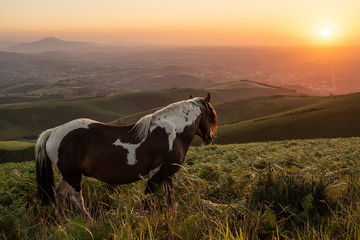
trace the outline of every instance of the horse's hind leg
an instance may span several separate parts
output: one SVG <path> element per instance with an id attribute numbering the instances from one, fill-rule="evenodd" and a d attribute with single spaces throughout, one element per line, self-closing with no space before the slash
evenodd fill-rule
<path id="1" fill-rule="evenodd" d="M 66 172 L 62 173 L 64 179 L 68 185 L 70 197 L 70 200 L 87 216 L 91 218 L 91 217 L 88 211 L 86 210 L 83 197 L 82 194 L 81 185 L 81 181 L 82 175 L 81 171 L 77 170 L 77 171 Z"/>
<path id="2" fill-rule="evenodd" d="M 74 153 L 70 152 L 64 152 L 61 158 L 58 163 L 58 166 L 64 180 L 68 185 L 71 203 L 72 201 L 75 205 L 77 207 L 87 216 L 91 218 L 89 213 L 88 212 L 85 207 L 84 200 L 82 196 L 81 185 L 82 171 L 79 165 L 77 164 L 81 161 L 77 160 L 76 156 L 70 156 Z"/>
<path id="3" fill-rule="evenodd" d="M 62 177 L 56 187 L 56 191 L 59 205 L 60 207 L 64 207 L 65 201 L 69 191 L 69 185 Z"/>
<path id="4" fill-rule="evenodd" d="M 80 172 L 77 174 L 73 174 L 70 178 L 68 174 L 67 178 L 72 180 L 70 182 L 69 180 L 70 196 L 70 200 L 87 216 L 91 219 L 91 217 L 88 211 L 86 210 L 83 197 L 82 194 L 81 183 L 81 179 L 82 175 Z"/>
<path id="5" fill-rule="evenodd" d="M 82 191 L 81 188 L 78 190 L 70 186 L 70 197 L 71 201 L 75 203 L 75 204 L 85 215 L 91 219 L 91 217 L 85 206 L 84 201 L 84 199 L 82 195 Z"/>

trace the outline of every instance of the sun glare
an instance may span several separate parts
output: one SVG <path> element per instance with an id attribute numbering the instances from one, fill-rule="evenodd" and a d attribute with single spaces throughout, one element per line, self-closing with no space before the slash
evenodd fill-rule
<path id="1" fill-rule="evenodd" d="M 321 30 L 320 34 L 324 37 L 329 37 L 333 34 L 333 30 L 331 28 L 327 27 L 326 27 L 322 29 Z"/>
<path id="2" fill-rule="evenodd" d="M 322 23 L 314 24 L 311 32 L 312 38 L 313 43 L 323 45 L 330 45 L 339 44 L 344 34 L 344 30 L 342 26 L 341 28 L 339 23 L 329 22 L 331 23 Z"/>

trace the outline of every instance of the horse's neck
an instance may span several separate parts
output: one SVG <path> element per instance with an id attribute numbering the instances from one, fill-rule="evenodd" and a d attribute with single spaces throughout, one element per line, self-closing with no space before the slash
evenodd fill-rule
<path id="1" fill-rule="evenodd" d="M 164 129 L 168 135 L 169 142 L 170 146 L 170 149 L 172 149 L 172 144 L 176 137 L 179 137 L 182 141 L 184 145 L 190 145 L 191 142 L 195 135 L 196 131 L 197 124 L 197 120 L 201 113 L 200 108 L 193 108 L 190 110 L 184 110 L 174 111 L 170 113 L 163 113 L 160 115 L 154 116 L 153 121 L 153 128 L 160 127 Z"/>
<path id="2" fill-rule="evenodd" d="M 156 126 L 164 127 L 167 132 L 174 131 L 177 133 L 182 133 L 188 127 L 196 127 L 194 126 L 193 126 L 196 122 L 201 113 L 201 109 L 198 107 L 191 107 L 187 108 L 183 108 L 174 110 L 170 112 L 163 112 L 157 115 L 153 116 L 153 118 L 152 123 Z"/>

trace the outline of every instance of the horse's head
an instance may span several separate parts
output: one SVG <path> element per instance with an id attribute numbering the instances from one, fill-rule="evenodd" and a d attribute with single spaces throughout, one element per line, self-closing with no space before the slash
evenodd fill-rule
<path id="1" fill-rule="evenodd" d="M 202 112 L 200 116 L 199 124 L 198 128 L 196 132 L 196 135 L 200 136 L 205 144 L 208 145 L 212 143 L 216 134 L 217 128 L 217 114 L 215 110 L 210 103 L 210 94 L 208 93 L 206 98 L 203 98 L 202 101 L 203 106 L 201 109 Z"/>

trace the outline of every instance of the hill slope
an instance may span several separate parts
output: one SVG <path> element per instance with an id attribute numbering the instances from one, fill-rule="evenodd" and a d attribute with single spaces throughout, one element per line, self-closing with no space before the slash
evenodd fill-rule
<path id="1" fill-rule="evenodd" d="M 360 136 L 360 93 L 341 96 L 327 97 L 322 101 L 318 103 L 303 107 L 294 110 L 276 114 L 265 117 L 228 125 L 221 126 L 218 131 L 217 143 L 230 143 L 262 141 L 289 139 L 322 138 Z"/>

